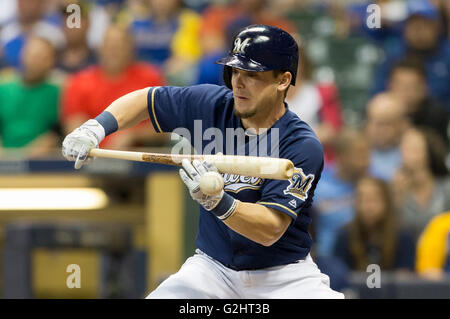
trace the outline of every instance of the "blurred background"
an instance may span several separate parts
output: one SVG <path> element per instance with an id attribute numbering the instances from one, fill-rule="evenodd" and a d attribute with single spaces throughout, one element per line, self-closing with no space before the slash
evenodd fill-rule
<path id="1" fill-rule="evenodd" d="M 450 51 L 449 36 L 450 1 L 446 0 L 321 0 L 0 0 L 0 297 L 5 298 L 143 298 L 194 253 L 199 208 L 190 198 L 175 168 L 161 165 L 98 159 L 77 172 L 61 155 L 60 146 L 65 135 L 88 119 L 96 116 L 114 100 L 127 93 L 144 87 L 166 85 L 223 84 L 221 66 L 212 63 L 227 52 L 232 38 L 241 27 L 254 23 L 270 24 L 285 29 L 296 38 L 301 48 L 298 84 L 290 89 L 287 99 L 290 108 L 313 127 L 325 148 L 325 168 L 315 194 L 313 222 L 310 232 L 314 240 L 312 255 L 322 271 L 330 276 L 332 288 L 345 293 L 348 298 L 450 298 L 450 183 L 449 174 Z M 175 142 L 168 135 L 156 134 L 145 121 L 135 128 L 108 137 L 101 145 L 105 148 L 169 153 Z M 73 271 L 70 265 L 80 266 L 80 288 L 68 288 L 67 282 Z M 381 269 L 380 288 L 368 288 L 368 281 L 373 283 L 373 263 Z"/>

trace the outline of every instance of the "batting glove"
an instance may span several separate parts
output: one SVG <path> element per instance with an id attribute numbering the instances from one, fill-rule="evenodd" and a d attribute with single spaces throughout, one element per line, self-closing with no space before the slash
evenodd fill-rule
<path id="1" fill-rule="evenodd" d="M 70 161 L 75 161 L 74 169 L 80 169 L 84 163 L 92 159 L 88 156 L 90 149 L 98 147 L 99 143 L 105 138 L 105 131 L 102 125 L 98 123 L 98 121 L 94 119 L 90 119 L 65 137 L 62 146 L 62 153 L 65 158 Z"/>
<path id="2" fill-rule="evenodd" d="M 225 193 L 223 189 L 217 194 L 212 196 L 204 194 L 200 189 L 199 185 L 201 176 L 208 172 L 218 172 L 217 168 L 211 163 L 207 161 L 200 162 L 197 160 L 193 160 L 192 164 L 186 159 L 182 159 L 182 165 L 183 169 L 179 169 L 179 173 L 181 178 L 188 188 L 190 193 L 191 197 L 206 209 L 216 215 L 219 219 L 224 220 L 228 218 L 233 214 L 237 204 L 237 200 Z"/>

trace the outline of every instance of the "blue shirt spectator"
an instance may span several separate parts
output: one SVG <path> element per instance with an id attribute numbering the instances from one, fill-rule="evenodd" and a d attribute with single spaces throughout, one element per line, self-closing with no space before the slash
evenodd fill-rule
<path id="1" fill-rule="evenodd" d="M 331 254 L 337 234 L 338 229 L 352 220 L 354 215 L 353 206 L 354 184 L 343 180 L 338 176 L 335 168 L 329 166 L 324 169 L 321 180 L 316 190 L 316 196 L 315 205 L 317 214 L 316 219 L 316 228 L 317 254 L 320 256 L 328 256 Z"/>
<path id="2" fill-rule="evenodd" d="M 223 66 L 213 63 L 220 58 L 224 56 L 224 52 L 217 52 L 215 53 L 207 54 L 199 61 L 198 68 L 198 75 L 197 79 L 196 84 L 208 84 L 225 85 L 223 78 Z"/>
<path id="3" fill-rule="evenodd" d="M 440 100 L 450 111 L 450 42 L 443 36 L 439 19 L 439 10 L 428 0 L 409 0 L 406 4 L 407 19 L 400 22 L 382 20 L 382 28 L 370 28 L 367 23 L 363 23 L 362 27 L 368 35 L 380 44 L 383 48 L 385 52 L 385 57 L 378 67 L 374 83 L 373 90 L 374 94 L 385 90 L 387 85 L 387 80 L 391 69 L 397 61 L 408 56 L 416 56 L 423 60 L 425 66 L 427 83 L 430 91 L 430 95 Z"/>
<path id="4" fill-rule="evenodd" d="M 131 29 L 135 39 L 138 57 L 139 59 L 161 65 L 171 56 L 171 43 L 173 36 L 177 29 L 179 24 L 177 20 L 172 20 L 163 25 L 158 24 L 153 20 L 147 19 L 145 20 L 134 20 L 131 25 Z"/>
<path id="5" fill-rule="evenodd" d="M 450 112 L 450 43 L 444 38 L 435 50 L 423 55 L 427 82 L 431 95 L 446 105 L 448 111 Z M 377 72 L 375 76 L 374 83 L 373 93 L 377 93 L 385 90 L 387 86 L 387 81 L 390 71 L 395 64 L 397 62 L 409 54 L 411 54 L 407 48 L 405 42 L 400 39 L 397 43 L 397 47 L 390 50 L 386 50 L 386 58 L 382 64 L 377 68 Z"/>
<path id="6" fill-rule="evenodd" d="M 322 178 L 316 189 L 314 207 L 315 215 L 313 216 L 315 228 L 314 230 L 316 238 L 316 252 L 317 256 L 330 256 L 334 246 L 338 229 L 352 220 L 354 215 L 353 206 L 353 197 L 355 189 L 355 184 L 358 179 L 366 175 L 369 163 L 369 146 L 366 137 L 358 131 L 350 129 L 343 129 L 336 138 L 336 157 L 335 166 L 326 165 L 322 174 Z"/>
<path id="7" fill-rule="evenodd" d="M 389 181 L 392 180 L 397 170 L 401 165 L 401 155 L 399 149 L 396 147 L 391 149 L 381 150 L 373 149 L 371 152 L 371 163 L 369 169 L 369 173 L 373 176 L 381 179 L 385 181 Z"/>
<path id="8" fill-rule="evenodd" d="M 3 55 L 5 63 L 9 66 L 20 68 L 20 55 L 27 38 L 31 33 L 49 39 L 56 48 L 61 48 L 64 43 L 64 37 L 58 25 L 54 24 L 52 18 L 46 17 L 45 8 L 45 2 L 38 0 L 17 0 L 17 15 L 5 23 L 0 33 L 0 42 L 3 48 Z"/>
<path id="9" fill-rule="evenodd" d="M 389 92 L 403 102 L 405 111 L 411 123 L 415 126 L 423 126 L 431 129 L 441 136 L 445 143 L 449 141 L 447 130 L 449 124 L 450 110 L 441 105 L 437 100 L 430 96 L 426 81 L 426 76 L 423 65 L 420 60 L 414 59 L 403 59 L 394 65 L 391 71 L 389 81 Z"/>
<path id="10" fill-rule="evenodd" d="M 393 179 L 396 172 L 401 164 L 401 155 L 399 149 L 400 140 L 408 125 L 408 120 L 403 100 L 393 94 L 387 93 L 380 93 L 370 100 L 367 106 L 366 113 L 366 131 L 371 149 L 370 164 L 369 171 L 372 176 L 379 178 L 385 181 L 389 181 Z"/>
<path id="11" fill-rule="evenodd" d="M 155 64 L 161 66 L 166 63 L 172 58 L 182 59 L 182 64 L 187 64 L 196 62 L 201 57 L 201 52 L 199 34 L 201 20 L 199 15 L 193 11 L 182 7 L 182 2 L 179 0 L 166 0 L 167 4 L 162 6 L 156 1 L 148 1 L 149 5 L 149 11 L 142 16 L 134 18 L 131 22 L 130 28 L 134 37 L 138 58 Z"/>

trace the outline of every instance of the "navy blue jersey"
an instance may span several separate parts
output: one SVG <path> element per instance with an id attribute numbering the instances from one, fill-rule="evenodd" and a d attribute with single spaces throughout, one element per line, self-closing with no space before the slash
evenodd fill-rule
<path id="1" fill-rule="evenodd" d="M 243 134 L 236 134 L 244 131 L 240 118 L 234 115 L 234 100 L 232 91 L 225 87 L 207 84 L 187 87 L 155 87 L 150 89 L 148 95 L 148 111 L 156 132 L 185 132 L 184 136 L 189 140 L 199 154 L 214 154 L 218 152 L 229 155 L 251 155 L 268 156 L 291 159 L 295 167 L 295 172 L 290 180 L 271 180 L 223 173 L 225 183 L 224 190 L 229 194 L 240 201 L 260 204 L 279 211 L 291 217 L 292 221 L 284 235 L 270 247 L 266 247 L 242 236 L 231 229 L 211 213 L 201 208 L 196 244 L 198 248 L 222 263 L 237 269 L 251 269 L 268 267 L 285 264 L 304 258 L 310 251 L 312 240 L 308 232 L 308 227 L 311 221 L 310 211 L 314 192 L 323 168 L 323 149 L 313 130 L 286 106 L 286 112 L 273 126 L 261 135 Z M 244 142 L 238 143 L 242 137 Z"/>

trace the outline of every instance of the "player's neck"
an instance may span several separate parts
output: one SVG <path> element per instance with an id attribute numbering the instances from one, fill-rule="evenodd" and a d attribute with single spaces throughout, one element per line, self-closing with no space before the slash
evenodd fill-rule
<path id="1" fill-rule="evenodd" d="M 256 134 L 260 134 L 270 128 L 285 114 L 286 110 L 285 106 L 284 101 L 280 101 L 276 107 L 271 106 L 267 108 L 267 111 L 262 111 L 249 118 L 241 119 L 242 126 L 246 129 L 250 130 Z"/>

